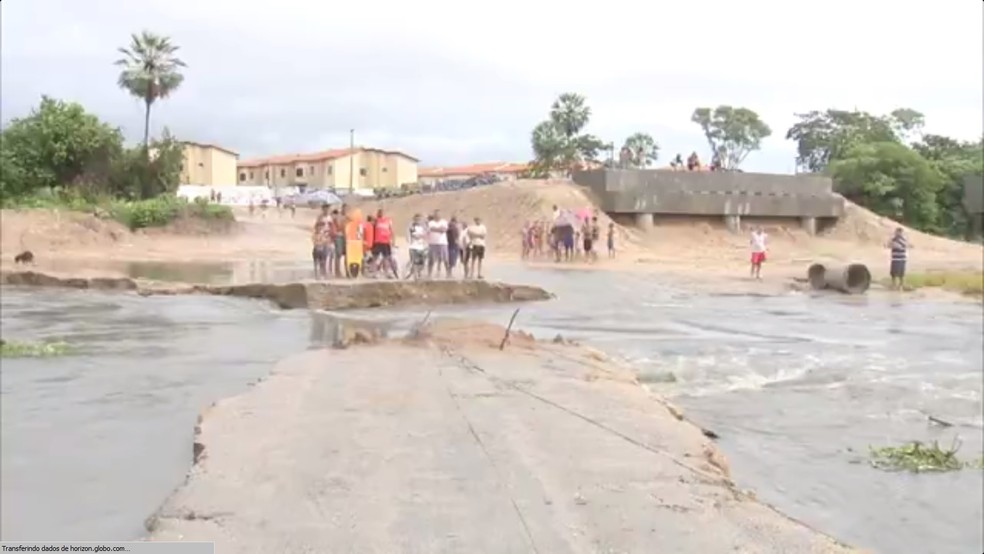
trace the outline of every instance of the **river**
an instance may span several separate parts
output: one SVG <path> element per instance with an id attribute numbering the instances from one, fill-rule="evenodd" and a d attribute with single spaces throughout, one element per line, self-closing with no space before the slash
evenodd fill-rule
<path id="1" fill-rule="evenodd" d="M 962 441 L 961 456 L 970 459 L 982 456 L 982 321 L 980 305 L 877 294 L 865 298 L 791 293 L 777 296 L 694 293 L 653 275 L 582 271 L 535 270 L 506 265 L 489 276 L 543 286 L 559 295 L 555 301 L 522 306 L 516 325 L 546 339 L 559 333 L 615 354 L 632 364 L 651 389 L 670 397 L 696 422 L 717 432 L 737 482 L 782 511 L 851 544 L 888 552 L 962 553 L 984 549 L 984 479 L 980 470 L 920 475 L 881 472 L 865 462 L 868 447 L 917 440 Z M 57 338 L 82 345 L 83 355 L 37 360 L 4 360 L 2 371 L 3 539 L 135 537 L 142 533 L 142 521 L 181 479 L 189 464 L 191 435 L 197 413 L 210 402 L 242 391 L 287 354 L 326 344 L 334 321 L 329 316 L 277 311 L 261 302 L 209 297 L 151 297 L 93 292 L 3 289 L 3 336 L 17 339 Z M 346 317 L 377 320 L 398 330 L 423 316 L 424 309 L 350 312 Z M 434 314 L 479 317 L 506 324 L 513 307 L 434 309 Z M 252 268 L 272 280 L 295 275 L 301 268 Z M 946 429 L 928 423 L 928 414 L 955 424 Z M 228 269 L 214 278 L 231 279 Z"/>

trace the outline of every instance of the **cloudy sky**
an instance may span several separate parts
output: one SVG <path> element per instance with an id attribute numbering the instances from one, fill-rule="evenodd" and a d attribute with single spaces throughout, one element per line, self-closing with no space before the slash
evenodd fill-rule
<path id="1" fill-rule="evenodd" d="M 445 0 L 308 1 L 206 0 L 4 0 L 0 6 L 2 29 L 0 114 L 5 121 L 27 113 L 43 94 L 80 102 L 135 140 L 142 135 L 142 105 L 116 88 L 116 47 L 127 44 L 130 33 L 144 29 L 172 36 L 188 66 L 184 87 L 153 112 L 153 132 L 167 125 L 179 138 L 217 143 L 240 152 L 243 158 L 347 146 L 349 129 L 354 127 L 358 144 L 405 150 L 430 166 L 495 160 L 522 161 L 530 159 L 529 134 L 559 93 L 570 91 L 585 95 L 594 113 L 589 130 L 616 143 L 637 130 L 651 133 L 661 145 L 664 163 L 675 153 L 708 150 L 698 127 L 688 120 L 695 107 L 727 104 L 755 109 L 775 132 L 745 163 L 746 170 L 792 171 L 795 146 L 783 139 L 797 112 L 834 107 L 883 113 L 904 105 L 926 114 L 928 131 L 972 140 L 982 134 L 982 5 L 980 1 L 910 2 L 835 0 L 808 4 L 778 0 L 651 2 L 614 0 L 585 4 L 552 0 L 473 2 Z"/>

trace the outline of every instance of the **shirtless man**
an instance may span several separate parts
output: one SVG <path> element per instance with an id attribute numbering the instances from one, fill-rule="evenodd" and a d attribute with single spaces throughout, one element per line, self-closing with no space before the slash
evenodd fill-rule
<path id="1" fill-rule="evenodd" d="M 476 217 L 473 224 L 468 227 L 466 231 L 469 237 L 470 261 L 471 265 L 468 274 L 474 275 L 479 279 L 483 279 L 482 272 L 483 261 L 486 253 L 486 246 L 487 228 L 482 222 L 481 218 Z"/>

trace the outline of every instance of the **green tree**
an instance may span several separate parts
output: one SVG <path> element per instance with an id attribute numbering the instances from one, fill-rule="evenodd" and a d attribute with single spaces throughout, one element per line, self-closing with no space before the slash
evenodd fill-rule
<path id="1" fill-rule="evenodd" d="M 745 159 L 749 153 L 760 148 L 762 140 L 771 135 L 771 129 L 760 118 L 756 112 L 746 108 L 723 105 L 713 108 L 696 108 L 692 115 L 691 120 L 700 126 L 713 153 L 718 156 L 723 169 L 737 169 Z"/>
<path id="2" fill-rule="evenodd" d="M 921 140 L 913 145 L 914 149 L 930 162 L 943 175 L 945 183 L 939 195 L 938 202 L 940 210 L 939 226 L 941 231 L 949 235 L 969 238 L 971 231 L 970 219 L 963 202 L 966 176 L 984 175 L 984 138 L 976 142 L 955 140 L 948 137 L 930 134 L 923 136 Z"/>
<path id="3" fill-rule="evenodd" d="M 629 136 L 625 141 L 622 148 L 623 152 L 627 153 L 627 163 L 630 167 L 639 168 L 646 168 L 653 164 L 658 158 L 659 146 L 650 134 L 638 132 Z"/>
<path id="4" fill-rule="evenodd" d="M 158 35 L 144 30 L 140 35 L 132 34 L 130 46 L 118 50 L 124 57 L 114 63 L 122 68 L 118 81 L 119 86 L 144 102 L 145 109 L 144 148 L 150 148 L 150 118 L 151 108 L 155 101 L 169 97 L 182 83 L 185 77 L 179 71 L 187 65 L 175 55 L 180 47 L 173 44 L 168 37 Z"/>
<path id="5" fill-rule="evenodd" d="M 531 144 L 534 156 L 532 164 L 532 173 L 536 175 L 545 175 L 555 171 L 562 171 L 567 173 L 587 161 L 597 161 L 599 154 L 606 149 L 606 144 L 595 136 L 583 132 L 590 120 L 591 110 L 586 104 L 584 97 L 571 93 L 566 93 L 559 96 L 551 106 L 548 119 L 538 124 L 534 129 L 531 136 Z"/>
<path id="6" fill-rule="evenodd" d="M 929 161 L 912 148 L 895 141 L 862 143 L 851 145 L 830 163 L 829 170 L 834 180 L 837 191 L 852 200 L 881 215 L 893 218 L 920 229 L 932 232 L 937 231 L 940 214 L 938 196 L 946 184 L 945 176 Z"/>
<path id="7" fill-rule="evenodd" d="M 800 121 L 795 124 L 787 131 L 786 139 L 797 142 L 797 167 L 812 172 L 823 172 L 831 161 L 837 159 L 853 146 L 860 143 L 883 142 L 899 142 L 898 130 L 907 126 L 910 130 L 916 128 L 917 120 L 921 124 L 922 115 L 910 110 L 896 110 L 900 118 L 894 119 L 876 116 L 863 111 L 846 111 L 829 109 L 823 112 L 813 111 L 802 114 L 796 114 Z"/>
<path id="8" fill-rule="evenodd" d="M 4 195 L 23 195 L 45 187 L 51 189 L 60 186 L 79 185 L 83 180 L 98 182 L 105 179 L 112 159 L 122 150 L 122 137 L 118 130 L 100 121 L 98 117 L 87 112 L 80 104 L 64 102 L 44 96 L 37 107 L 26 117 L 12 120 L 2 133 L 2 158 L 3 171 L 0 177 L 0 188 Z"/>
<path id="9" fill-rule="evenodd" d="M 540 123 L 533 129 L 531 141 L 534 159 L 530 169 L 532 177 L 547 177 L 551 171 L 560 166 L 564 155 L 564 138 L 558 127 L 553 121 L 548 120 Z"/>
<path id="10" fill-rule="evenodd" d="M 909 108 L 899 108 L 891 112 L 887 118 L 897 137 L 901 140 L 908 142 L 916 135 L 921 134 L 925 121 L 924 115 L 920 112 Z"/>

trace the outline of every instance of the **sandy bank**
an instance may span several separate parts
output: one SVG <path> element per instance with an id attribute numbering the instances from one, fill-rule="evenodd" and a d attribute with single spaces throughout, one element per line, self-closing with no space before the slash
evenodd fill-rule
<path id="1" fill-rule="evenodd" d="M 302 282 L 282 284 L 259 283 L 238 285 L 170 284 L 149 282 L 125 277 L 100 275 L 82 276 L 64 276 L 50 273 L 22 271 L 0 271 L 0 284 L 10 285 L 129 291 L 144 295 L 208 294 L 270 300 L 283 309 L 305 308 L 329 310 L 357 309 L 389 306 L 462 304 L 469 303 L 497 303 L 545 300 L 552 297 L 550 293 L 538 287 L 475 280 L 393 281 L 356 281 Z"/>
<path id="2" fill-rule="evenodd" d="M 536 343 L 527 335 L 516 334 L 502 353 L 497 348 L 504 331 L 501 327 L 438 321 L 410 340 L 311 352 L 283 361 L 271 377 L 241 396 L 224 400 L 203 413 L 196 431 L 195 462 L 186 481 L 148 521 L 152 540 L 214 540 L 220 553 L 283 552 L 850 552 L 848 548 L 754 500 L 731 483 L 724 457 L 697 427 L 685 421 L 679 411 L 648 394 L 627 371 L 593 350 L 565 343 Z"/>

